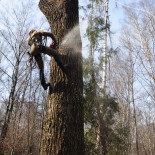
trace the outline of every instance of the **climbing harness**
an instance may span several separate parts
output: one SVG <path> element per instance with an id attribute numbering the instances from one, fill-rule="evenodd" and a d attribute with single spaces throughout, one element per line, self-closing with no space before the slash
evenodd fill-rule
<path id="1" fill-rule="evenodd" d="M 31 51 L 33 53 L 28 52 L 29 58 L 29 60 L 27 64 L 29 67 L 30 65 L 32 69 L 36 68 L 36 63 L 40 70 L 39 74 L 39 78 L 42 86 L 43 86 L 44 90 L 48 90 L 47 89 L 50 85 L 50 83 L 46 83 L 46 81 L 44 75 L 44 68 L 42 64 L 42 53 L 47 54 L 47 52 L 49 56 L 53 56 L 57 64 L 61 69 L 64 72 L 66 72 L 66 70 L 61 60 L 57 54 L 53 54 L 49 52 L 50 50 L 46 45 L 47 43 L 47 36 L 42 35 L 38 33 L 37 35 L 37 32 L 35 37 L 35 33 L 31 35 L 31 33 L 29 33 L 28 43 L 31 47 L 32 45 Z M 51 46 L 50 44 L 51 52 L 52 52 L 52 48 L 54 50 L 53 52 L 57 52 L 58 45 L 56 39 L 52 37 L 51 36 L 52 42 Z M 37 61 L 34 61 L 34 57 L 35 59 Z M 34 50 L 34 54 L 33 52 Z"/>

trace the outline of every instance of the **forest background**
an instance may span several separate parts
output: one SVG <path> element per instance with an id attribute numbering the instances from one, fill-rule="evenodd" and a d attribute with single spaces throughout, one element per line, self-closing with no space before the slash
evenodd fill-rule
<path id="1" fill-rule="evenodd" d="M 128 154 L 132 155 L 136 154 L 141 155 L 146 154 L 151 155 L 155 154 L 155 117 L 154 119 L 155 106 L 155 38 L 154 34 L 155 30 L 155 7 L 154 0 L 124 1 L 115 0 L 109 1 L 108 8 L 108 16 L 106 13 L 106 1 L 98 0 L 84 1 L 79 1 L 80 23 L 81 34 L 83 46 L 82 50 L 83 56 L 83 70 L 84 92 L 85 128 L 85 149 L 88 154 L 94 154 L 101 155 L 103 152 L 110 155 L 123 155 Z M 12 112 L 9 125 L 9 129 L 5 141 L 5 151 L 11 154 L 26 154 L 28 149 L 34 154 L 38 154 L 40 142 L 42 122 L 44 117 L 44 106 L 46 105 L 48 93 L 41 88 L 39 81 L 37 67 L 31 70 L 27 62 L 29 58 L 27 54 L 29 48 L 25 41 L 28 35 L 29 30 L 33 28 L 50 31 L 48 23 L 38 7 L 38 1 L 32 2 L 28 1 L 20 2 L 12 1 L 12 2 L 1 0 L 0 3 L 0 79 L 0 100 L 1 104 L 0 115 L 0 129 L 2 128 L 6 114 L 5 112 L 7 107 L 11 102 L 13 96 L 15 104 L 12 107 Z M 49 58 L 45 56 L 44 60 L 46 63 L 45 74 L 48 81 L 49 75 Z M 100 97 L 103 90 L 103 80 L 105 83 L 104 89 L 105 95 L 104 99 Z M 105 31 L 107 36 L 107 42 L 105 42 Z M 103 79 L 103 72 L 107 73 Z M 103 121 L 101 124 L 99 113 Z M 107 24 L 104 23 L 107 16 Z M 104 133 L 101 132 L 103 128 Z M 104 66 L 106 70 L 103 70 Z"/>

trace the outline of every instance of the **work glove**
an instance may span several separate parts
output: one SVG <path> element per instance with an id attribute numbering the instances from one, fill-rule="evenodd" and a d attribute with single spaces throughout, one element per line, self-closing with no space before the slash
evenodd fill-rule
<path id="1" fill-rule="evenodd" d="M 50 49 L 51 48 L 56 50 L 58 48 L 58 44 L 54 42 L 53 41 L 50 45 Z"/>

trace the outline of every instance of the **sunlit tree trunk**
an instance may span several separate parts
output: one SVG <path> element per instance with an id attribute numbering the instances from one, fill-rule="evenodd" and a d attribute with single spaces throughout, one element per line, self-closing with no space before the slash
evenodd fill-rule
<path id="1" fill-rule="evenodd" d="M 60 57 L 63 61 L 63 64 L 67 64 L 66 72 L 62 72 L 62 71 L 57 65 L 53 58 L 51 59 L 50 80 L 51 87 L 49 93 L 49 101 L 46 107 L 46 115 L 44 120 L 42 138 L 40 152 L 41 155 L 50 155 L 48 154 L 57 155 L 84 155 L 84 131 L 83 122 L 84 124 L 83 115 L 83 90 L 82 69 L 82 65 L 81 42 L 79 28 L 77 25 L 79 16 L 78 15 L 78 0 L 74 0 L 58 1 L 52 0 L 47 2 L 46 0 L 40 0 L 39 6 L 41 10 L 45 15 L 51 27 L 52 32 L 56 37 L 58 41 L 59 45 L 59 53 Z M 70 31 L 69 35 L 65 36 Z"/>
<path id="2" fill-rule="evenodd" d="M 102 97 L 105 98 L 106 96 L 107 79 L 107 39 L 108 27 L 109 29 L 108 24 L 108 14 L 109 0 L 106 0 L 105 4 L 104 25 L 103 45 L 103 67 L 102 84 Z M 100 136 L 101 146 L 102 146 L 101 150 L 103 155 L 106 155 L 107 153 L 107 143 L 105 137 L 106 137 L 105 134 L 105 125 L 106 125 L 103 119 L 103 115 L 101 111 L 101 106 L 99 111 L 98 109 L 99 128 Z"/>
<path id="3" fill-rule="evenodd" d="M 136 143 L 136 151 L 137 155 L 139 155 L 139 147 L 138 138 L 137 123 L 137 116 L 136 111 L 135 100 L 134 85 L 134 73 L 135 75 L 134 70 L 134 64 L 133 59 L 130 51 L 129 56 L 129 61 L 130 65 L 129 63 L 130 68 L 129 81 L 129 87 L 131 94 L 131 102 L 133 105 L 133 114 L 134 128 Z"/>
<path id="4" fill-rule="evenodd" d="M 103 94 L 104 96 L 106 92 L 106 88 L 107 82 L 106 83 L 107 78 L 106 73 L 107 75 L 107 35 L 109 26 L 108 25 L 108 10 L 109 0 L 106 0 L 105 5 L 105 10 L 104 25 L 104 34 L 103 38 L 104 36 L 103 45 L 103 71 L 102 82 Z"/>

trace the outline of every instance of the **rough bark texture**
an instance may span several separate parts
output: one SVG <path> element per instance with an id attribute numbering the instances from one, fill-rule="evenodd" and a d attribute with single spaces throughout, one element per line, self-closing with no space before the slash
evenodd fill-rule
<path id="1" fill-rule="evenodd" d="M 51 86 L 49 94 L 49 103 L 47 104 L 46 115 L 44 121 L 40 154 L 41 155 L 84 155 L 84 143 L 83 110 L 83 92 L 82 69 L 81 39 L 79 39 L 72 44 L 71 43 L 62 45 L 61 43 L 66 34 L 78 23 L 78 0 L 62 0 L 64 1 L 57 0 L 53 0 L 49 1 L 45 0 L 40 1 L 39 6 L 42 12 L 44 13 L 50 24 L 52 32 L 55 36 L 58 41 L 60 46 L 59 53 L 64 64 L 67 64 L 66 73 L 62 72 L 53 59 L 51 61 L 51 65 L 50 80 Z M 78 26 L 76 30 L 77 37 L 81 38 Z M 72 35 L 71 36 L 70 40 L 74 40 L 76 36 Z"/>

